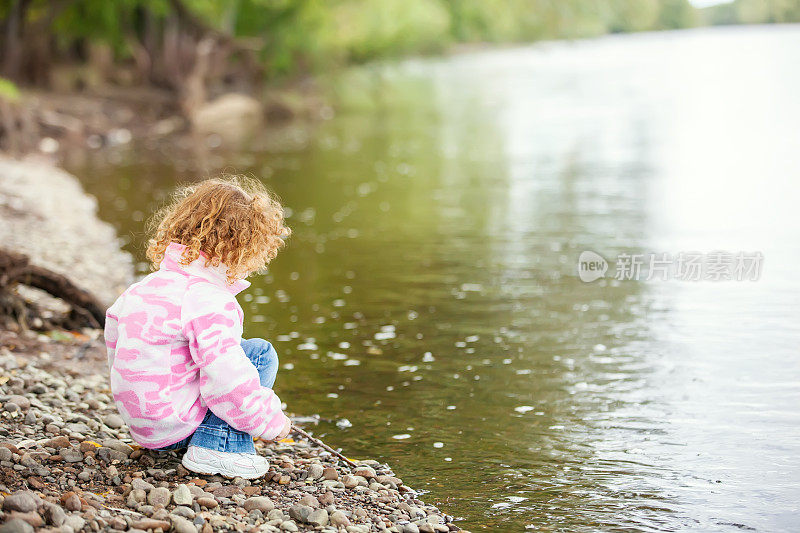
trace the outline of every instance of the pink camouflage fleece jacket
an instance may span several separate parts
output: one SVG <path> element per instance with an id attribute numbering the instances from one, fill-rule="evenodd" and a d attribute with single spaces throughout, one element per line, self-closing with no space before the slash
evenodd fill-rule
<path id="1" fill-rule="evenodd" d="M 240 279 L 231 286 L 226 283 L 226 266 L 204 266 L 205 259 L 201 257 L 186 266 L 179 263 L 184 245 L 170 243 L 158 270 L 128 288 L 109 309 L 106 316 L 105 335 L 110 371 L 110 382 L 114 400 L 134 439 L 146 448 L 160 448 L 175 443 L 191 435 L 204 419 L 208 409 L 234 428 L 254 436 L 272 440 L 278 435 L 286 420 L 279 397 L 270 389 L 260 385 L 258 372 L 240 346 L 243 329 L 243 311 L 234 296 L 249 286 L 249 282 Z"/>

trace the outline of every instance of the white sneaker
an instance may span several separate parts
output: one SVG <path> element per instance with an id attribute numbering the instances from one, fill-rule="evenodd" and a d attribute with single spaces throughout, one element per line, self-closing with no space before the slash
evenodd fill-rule
<path id="1" fill-rule="evenodd" d="M 227 478 L 241 477 L 245 479 L 256 479 L 266 474 L 269 468 L 269 462 L 263 457 L 258 454 L 226 452 L 212 450 L 196 446 L 189 446 L 182 459 L 182 464 L 186 469 L 196 473 L 210 475 L 219 474 Z"/>

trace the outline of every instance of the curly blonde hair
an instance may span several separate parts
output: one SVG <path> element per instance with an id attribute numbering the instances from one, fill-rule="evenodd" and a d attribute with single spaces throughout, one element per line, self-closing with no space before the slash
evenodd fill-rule
<path id="1" fill-rule="evenodd" d="M 149 225 L 150 238 L 146 254 L 154 269 L 158 268 L 170 243 L 175 242 L 185 246 L 180 263 L 189 264 L 203 254 L 206 266 L 218 266 L 223 263 L 227 268 L 227 282 L 231 284 L 253 272 L 263 269 L 277 254 L 291 230 L 284 224 L 284 211 L 278 200 L 259 181 L 240 175 L 225 175 L 180 188 L 174 195 L 171 202 L 155 214 Z"/>

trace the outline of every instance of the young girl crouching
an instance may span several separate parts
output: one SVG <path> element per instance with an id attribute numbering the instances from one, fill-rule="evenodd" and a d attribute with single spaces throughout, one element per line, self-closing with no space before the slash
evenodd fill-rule
<path id="1" fill-rule="evenodd" d="M 179 191 L 171 204 L 156 216 L 156 228 L 146 253 L 156 271 L 129 287 L 107 311 L 105 334 L 110 370 L 110 382 L 114 400 L 134 439 L 147 449 L 187 449 L 181 463 L 192 472 L 253 479 L 264 475 L 269 467 L 267 460 L 256 453 L 252 437 L 272 440 L 286 437 L 292 426 L 272 388 L 278 368 L 278 356 L 270 343 L 261 339 L 242 340 L 244 314 L 234 295 L 249 286 L 245 277 L 265 267 L 275 256 L 289 234 L 280 205 L 259 182 L 239 177 L 207 180 Z"/>

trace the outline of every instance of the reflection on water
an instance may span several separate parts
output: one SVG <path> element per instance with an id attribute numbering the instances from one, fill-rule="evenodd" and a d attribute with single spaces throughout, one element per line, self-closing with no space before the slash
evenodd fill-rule
<path id="1" fill-rule="evenodd" d="M 471 54 L 386 67 L 367 92 L 377 95 L 377 107 L 346 106 L 305 143 L 282 143 L 251 157 L 252 165 L 227 167 L 261 174 L 291 208 L 292 244 L 243 297 L 249 335 L 273 339 L 284 365 L 276 387 L 293 412 L 322 415 L 317 432 L 352 455 L 385 458 L 416 488 L 425 490 L 469 529 L 520 530 L 524 528 L 609 529 L 791 530 L 797 517 L 800 492 L 800 363 L 798 359 L 800 283 L 792 268 L 800 262 L 800 219 L 796 213 L 800 166 L 800 31 L 798 27 L 713 30 L 630 36 Z M 766 261 L 759 282 L 579 282 L 575 269 L 578 254 L 589 248 L 613 259 L 619 252 L 762 251 Z M 113 167 L 72 168 L 101 200 L 102 214 L 128 236 L 141 230 L 141 218 L 183 174 L 135 152 L 132 162 Z"/>

